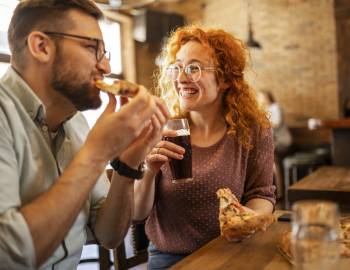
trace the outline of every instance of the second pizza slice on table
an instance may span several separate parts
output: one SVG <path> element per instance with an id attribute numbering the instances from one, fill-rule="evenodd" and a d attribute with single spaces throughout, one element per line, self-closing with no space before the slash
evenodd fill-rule
<path id="1" fill-rule="evenodd" d="M 257 231 L 265 231 L 267 227 L 277 220 L 273 214 L 259 214 L 250 209 L 246 208 L 241 205 L 236 197 L 229 188 L 222 188 L 217 191 L 217 195 L 220 200 L 219 214 L 219 218 L 221 234 L 229 241 L 234 241 L 238 239 L 241 239 L 252 234 Z"/>

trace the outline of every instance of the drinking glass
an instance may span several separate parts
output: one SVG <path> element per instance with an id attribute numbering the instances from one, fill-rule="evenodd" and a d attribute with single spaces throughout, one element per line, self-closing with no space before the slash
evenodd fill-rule
<path id="1" fill-rule="evenodd" d="M 170 130 L 175 130 L 177 134 L 176 137 L 164 137 L 164 141 L 165 140 L 172 142 L 184 148 L 185 150 L 184 156 L 182 160 L 172 159 L 169 162 L 172 175 L 172 183 L 188 182 L 193 180 L 192 175 L 192 151 L 190 139 L 190 132 L 189 125 L 187 119 L 172 119 L 167 122 L 165 129 Z"/>
<path id="2" fill-rule="evenodd" d="M 337 204 L 329 201 L 316 201 L 310 200 L 308 201 L 300 201 L 295 203 L 292 208 L 292 233 L 291 240 L 293 257 L 295 261 L 295 268 L 299 270 L 331 270 L 339 268 L 339 256 L 340 252 L 339 237 L 340 226 L 339 225 L 339 214 Z"/>

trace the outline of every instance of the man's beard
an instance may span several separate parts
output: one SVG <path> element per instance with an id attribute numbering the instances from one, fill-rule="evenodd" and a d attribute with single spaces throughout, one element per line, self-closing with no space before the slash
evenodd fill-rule
<path id="1" fill-rule="evenodd" d="M 64 96 L 72 103 L 73 103 L 77 110 L 82 111 L 91 109 L 95 109 L 100 107 L 102 102 L 97 92 L 93 89 L 90 81 L 85 81 L 79 80 L 81 76 L 78 71 L 74 71 L 74 66 L 66 65 L 62 59 L 63 59 L 58 51 L 53 66 L 53 76 L 51 82 L 51 86 L 58 92 Z"/>

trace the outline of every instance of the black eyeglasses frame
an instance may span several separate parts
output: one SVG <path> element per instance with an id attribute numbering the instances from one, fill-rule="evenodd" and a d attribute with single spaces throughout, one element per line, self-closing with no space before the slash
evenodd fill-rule
<path id="1" fill-rule="evenodd" d="M 105 50 L 105 45 L 103 40 L 101 39 L 83 36 L 72 34 L 59 32 L 43 31 L 43 33 L 50 36 L 51 35 L 60 37 L 65 38 L 70 38 L 81 39 L 89 41 L 93 41 L 96 42 L 95 51 L 95 56 L 98 63 L 101 62 L 104 57 L 106 57 L 108 61 L 109 59 L 110 61 L 111 56 L 110 52 Z M 101 51 L 99 50 L 100 46 L 101 43 L 103 46 L 103 50 Z"/>

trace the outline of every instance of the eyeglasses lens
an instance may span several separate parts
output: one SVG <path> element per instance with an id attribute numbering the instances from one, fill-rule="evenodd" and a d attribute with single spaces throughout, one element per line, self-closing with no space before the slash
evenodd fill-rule
<path id="1" fill-rule="evenodd" d="M 201 73 L 201 69 L 199 65 L 195 64 L 188 64 L 184 69 L 184 71 L 186 75 L 192 82 L 196 82 L 200 79 Z M 166 73 L 169 78 L 174 81 L 178 80 L 181 72 L 183 71 L 183 68 L 181 68 L 177 65 L 172 65 L 167 68 Z"/>

